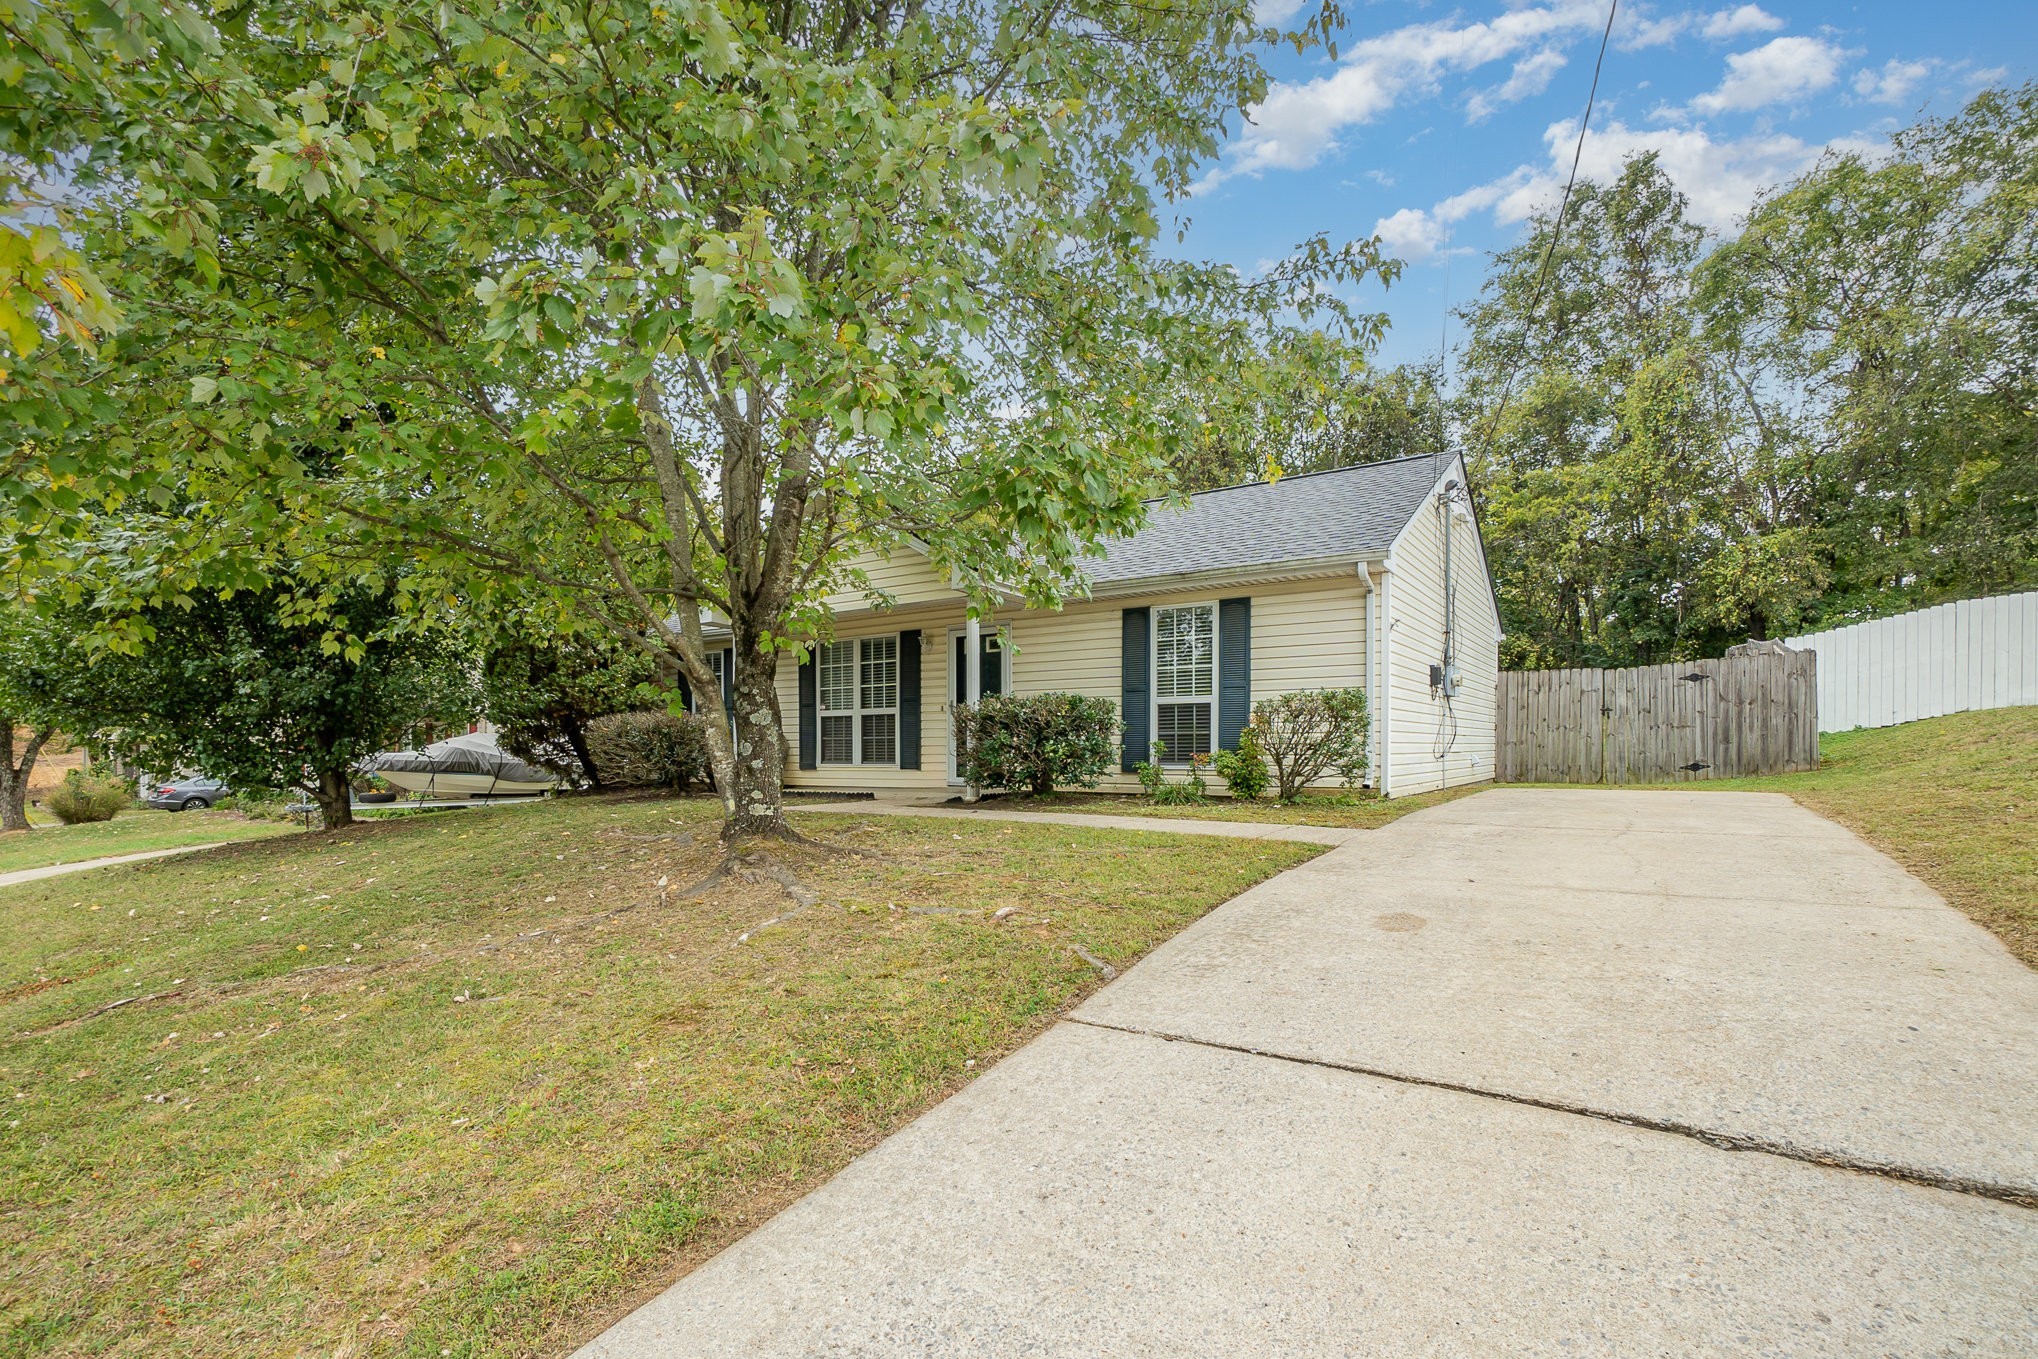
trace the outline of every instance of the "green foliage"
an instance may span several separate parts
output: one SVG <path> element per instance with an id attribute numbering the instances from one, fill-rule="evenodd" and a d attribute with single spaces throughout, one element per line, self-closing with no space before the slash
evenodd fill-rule
<path id="1" fill-rule="evenodd" d="M 658 667 L 648 656 L 600 636 L 534 636 L 513 634 L 497 640 L 485 656 L 482 669 L 482 709 L 497 728 L 500 744 L 513 754 L 547 768 L 576 783 L 599 789 L 606 775 L 588 749 L 585 733 L 595 718 L 637 708 L 658 677 Z"/>
<path id="2" fill-rule="evenodd" d="M 1167 755 L 1164 742 L 1156 741 L 1151 744 L 1151 759 L 1135 765 L 1135 773 L 1148 799 L 1158 805 L 1179 806 L 1201 803 L 1208 799 L 1208 785 L 1203 772 L 1210 762 L 1209 755 L 1195 754 L 1187 761 L 1182 780 L 1177 782 L 1170 779 L 1163 763 Z"/>
<path id="3" fill-rule="evenodd" d="M 657 787 L 684 794 L 708 780 L 710 772 L 704 719 L 662 710 L 614 713 L 594 719 L 587 726 L 585 737 L 588 753 L 608 784 L 625 787 Z"/>
<path id="4" fill-rule="evenodd" d="M 1277 799 L 1285 803 L 1295 801 L 1309 785 L 1334 772 L 1348 789 L 1364 778 L 1368 765 L 1367 743 L 1371 720 L 1364 690 L 1347 688 L 1291 692 L 1255 702 L 1247 731 L 1270 769 Z"/>
<path id="5" fill-rule="evenodd" d="M 1201 375 L 1178 399 L 1197 411 L 1200 421 L 1197 440 L 1174 460 L 1182 488 L 1192 491 L 1438 451 L 1448 445 L 1447 409 L 1435 364 L 1376 369 L 1369 362 L 1373 337 L 1351 340 L 1314 330 L 1285 330 L 1253 349 L 1233 373 Z"/>
<path id="6" fill-rule="evenodd" d="M 2038 322 L 2028 303 L 2038 272 L 2038 84 L 1982 93 L 1960 115 L 1898 132 L 1886 158 L 1836 152 L 1758 204 L 1740 233 L 1720 241 L 1689 220 L 1686 203 L 1651 156 L 1636 157 L 1611 185 L 1583 185 L 1571 205 L 1539 310 L 1527 315 L 1553 223 L 1541 218 L 1522 245 L 1499 255 L 1481 298 L 1469 309 L 1459 430 L 1469 451 L 1507 636 L 1503 658 L 1511 666 L 1630 665 L 1712 654 L 1748 637 L 1776 637 L 1956 598 L 2038 585 Z"/>
<path id="7" fill-rule="evenodd" d="M 1272 775 L 1256 729 L 1249 725 L 1240 735 L 1237 749 L 1214 752 L 1211 765 L 1226 782 L 1227 788 L 1234 797 L 1251 802 L 1263 796 L 1272 783 Z"/>
<path id="8" fill-rule="evenodd" d="M 654 652 L 698 691 L 712 684 L 701 620 L 726 621 L 734 637 L 737 717 L 766 746 L 738 769 L 726 733 L 709 732 L 718 767 L 777 818 L 782 741 L 770 672 L 825 629 L 819 606 L 856 550 L 918 538 L 983 603 L 1004 588 L 1052 604 L 1094 541 L 1136 526 L 1201 428 L 1194 408 L 1152 394 L 1221 379 L 1278 330 L 1322 324 L 1362 338 L 1376 326 L 1341 299 L 1388 267 L 1370 242 L 1306 241 L 1257 278 L 1162 250 L 1164 203 L 1186 195 L 1228 123 L 1265 96 L 1268 40 L 1316 46 L 1340 21 L 1335 2 L 1305 8 L 1286 34 L 1256 23 L 1246 3 L 1072 8 L 1051 2 L 761 7 L 735 1 L 408 5 L 368 11 L 340 0 L 257 0 L 193 22 L 202 42 L 122 67 L 102 146 L 108 174 L 77 234 L 124 307 L 123 329 L 93 357 L 73 347 L 22 459 L 0 462 L 0 505 L 22 564 L 68 598 L 97 598 L 102 641 L 131 652 L 147 642 L 135 614 L 289 574 L 394 589 L 421 616 L 465 602 L 572 618 Z"/>
<path id="9" fill-rule="evenodd" d="M 235 788 L 232 793 L 214 804 L 214 810 L 236 812 L 251 820 L 293 822 L 299 819 L 288 808 L 302 796 L 283 790 L 249 786 Z"/>
<path id="10" fill-rule="evenodd" d="M 1070 693 L 1046 693 L 1021 697 L 986 695 L 977 705 L 958 705 L 954 710 L 962 776 L 967 783 L 982 788 L 1024 789 L 1042 797 L 1053 793 L 1058 786 L 1093 787 L 1117 760 L 1117 706 L 1107 699 Z"/>
<path id="11" fill-rule="evenodd" d="M 120 749 L 146 768 L 197 768 L 235 788 L 295 788 L 318 802 L 327 828 L 348 822 L 351 768 L 367 756 L 451 728 L 464 728 L 479 703 L 466 657 L 441 636 L 409 630 L 391 598 L 356 590 L 307 601 L 302 589 L 197 599 L 189 609 L 156 609 L 143 615 L 152 636 L 145 659 L 106 658 L 107 682 L 95 725 L 120 729 Z M 327 637 L 330 623 L 348 629 L 348 641 Z M 315 602 L 329 622 L 314 617 Z"/>
<path id="12" fill-rule="evenodd" d="M 111 821 L 120 812 L 134 806 L 134 791 L 127 780 L 116 777 L 86 774 L 78 769 L 67 772 L 58 787 L 44 797 L 44 805 L 66 825 Z"/>

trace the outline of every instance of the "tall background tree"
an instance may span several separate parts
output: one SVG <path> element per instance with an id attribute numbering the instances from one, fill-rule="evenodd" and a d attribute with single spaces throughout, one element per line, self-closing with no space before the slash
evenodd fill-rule
<path id="1" fill-rule="evenodd" d="M 13 472 L 23 568 L 142 607 L 280 571 L 352 571 L 384 557 L 472 597 L 545 595 L 704 691 L 713 684 L 705 628 L 727 626 L 735 651 L 734 733 L 709 732 L 730 835 L 786 832 L 779 785 L 786 754 L 773 677 L 782 659 L 826 633 L 818 602 L 856 550 L 918 538 L 984 602 L 996 582 L 1045 604 L 1064 595 L 1087 543 L 1134 526 L 1199 432 L 1193 411 L 1150 393 L 1230 371 L 1296 319 L 1364 332 L 1337 292 L 1380 266 L 1373 247 L 1310 240 L 1266 276 L 1164 258 L 1154 249 L 1164 202 L 1185 192 L 1226 125 L 1267 88 L 1259 55 L 1273 38 L 1319 43 L 1341 17 L 1326 4 L 1285 35 L 1255 24 L 1244 0 L 1162 7 L 1040 0 L 927 7 L 851 0 L 776 9 L 728 0 L 627 0 L 595 9 L 549 0 L 508 10 L 462 3 L 256 2 L 208 24 L 202 57 L 147 63 L 121 86 L 127 115 L 162 130 L 162 154 L 124 160 L 86 237 L 127 327 L 96 356 L 76 354 L 78 389 L 114 393 L 118 420 L 75 418 Z M 92 573 L 74 499 L 94 506 L 146 501 L 172 523 Z"/>
<path id="2" fill-rule="evenodd" d="M 1514 665 L 1628 665 L 1721 652 L 1728 644 L 2038 583 L 2038 318 L 2038 86 L 1985 92 L 1957 117 L 1928 121 L 1894 136 L 1887 155 L 1834 154 L 1757 204 L 1743 229 L 1722 241 L 1698 228 L 1652 156 L 1634 159 L 1611 185 L 1582 185 L 1562 226 L 1539 300 L 1536 282 L 1556 224 L 1540 217 L 1522 244 L 1498 255 L 1482 296 L 1463 313 L 1469 329 L 1453 422 L 1472 463 Z"/>

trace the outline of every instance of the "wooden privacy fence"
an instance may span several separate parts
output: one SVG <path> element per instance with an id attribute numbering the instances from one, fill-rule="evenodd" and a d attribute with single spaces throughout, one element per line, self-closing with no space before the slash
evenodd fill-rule
<path id="1" fill-rule="evenodd" d="M 1783 652 L 1617 670 L 1577 669 L 1500 673 L 1496 709 L 1496 777 L 1499 782 L 1656 783 L 1779 773 L 1815 768 L 1818 760 L 1816 657 L 1810 652 Z"/>

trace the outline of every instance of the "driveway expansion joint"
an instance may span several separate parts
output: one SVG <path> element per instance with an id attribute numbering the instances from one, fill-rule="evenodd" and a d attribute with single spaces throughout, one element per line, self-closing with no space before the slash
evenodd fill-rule
<path id="1" fill-rule="evenodd" d="M 1326 1058 L 1316 1058 L 1174 1032 L 1106 1022 L 1068 1014 L 1063 1021 L 1091 1028 L 1379 1079 L 1401 1084 L 1458 1093 L 1685 1137 L 1724 1151 L 1749 1152 L 1996 1201 L 2038 1211 L 2038 1187 L 1999 1183 L 1943 1174 L 1925 1169 L 1863 1159 L 1796 1146 L 1792 1143 L 1735 1134 L 1675 1121 L 1610 1111 L 1572 1102 L 1508 1092 Z"/>

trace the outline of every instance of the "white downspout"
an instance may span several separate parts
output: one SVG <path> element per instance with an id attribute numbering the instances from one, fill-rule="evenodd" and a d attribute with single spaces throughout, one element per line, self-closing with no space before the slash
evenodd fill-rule
<path id="1" fill-rule="evenodd" d="M 1394 562 L 1390 555 L 1382 560 L 1378 585 L 1379 596 L 1375 611 L 1378 630 L 1377 656 L 1379 665 L 1374 687 L 1373 725 L 1375 745 L 1375 789 L 1383 798 L 1392 796 L 1391 700 L 1392 650 L 1391 583 Z"/>
<path id="2" fill-rule="evenodd" d="M 965 662 L 966 680 L 965 692 L 968 705 L 973 709 L 981 699 L 981 657 L 980 624 L 974 607 L 968 610 L 966 622 Z M 966 783 L 964 793 L 964 803 L 974 803 L 979 800 L 980 790 L 972 783 Z"/>

